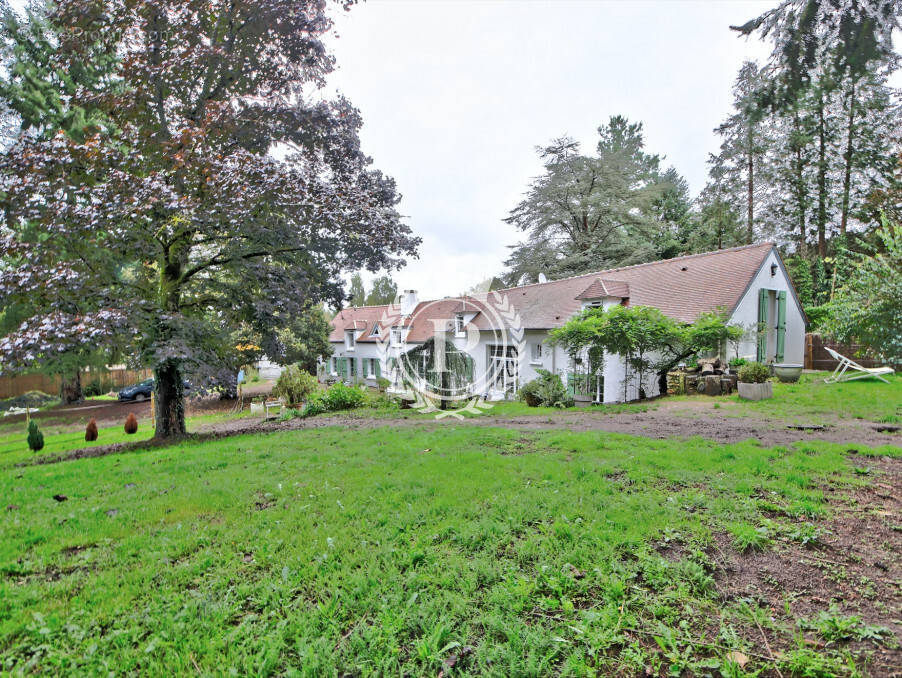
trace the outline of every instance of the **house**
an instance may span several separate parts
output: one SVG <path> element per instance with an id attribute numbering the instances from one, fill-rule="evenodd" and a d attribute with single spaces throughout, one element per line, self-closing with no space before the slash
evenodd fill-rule
<path id="1" fill-rule="evenodd" d="M 703 312 L 723 310 L 731 322 L 748 330 L 737 346 L 723 347 L 723 355 L 767 362 L 802 364 L 806 318 L 780 255 L 770 242 L 596 272 L 559 280 L 514 287 L 478 295 L 421 301 L 413 290 L 404 291 L 396 304 L 342 309 L 332 320 L 333 356 L 324 367 L 335 378 L 374 384 L 383 376 L 396 388 L 426 387 L 425 374 L 404 379 L 399 366 L 402 357 L 412 355 L 429 340 L 449 342 L 467 359 L 471 376 L 468 393 L 494 399 L 511 398 L 520 385 L 536 377 L 538 368 L 559 374 L 572 390 L 585 390 L 600 402 L 616 402 L 658 395 L 658 381 L 644 376 L 642 394 L 639 379 L 620 356 L 605 356 L 602 366 L 586 380 L 562 348 L 546 343 L 549 333 L 588 306 L 610 307 L 617 304 L 650 306 L 677 320 L 691 324 Z"/>

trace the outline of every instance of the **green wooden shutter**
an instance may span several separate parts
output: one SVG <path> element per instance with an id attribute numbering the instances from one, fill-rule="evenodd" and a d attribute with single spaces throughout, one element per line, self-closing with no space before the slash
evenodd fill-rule
<path id="1" fill-rule="evenodd" d="M 381 376 L 381 360 L 376 358 L 375 363 L 375 375 L 377 379 L 382 377 Z"/>
<path id="2" fill-rule="evenodd" d="M 767 336 L 767 310 L 769 295 L 769 290 L 765 289 L 759 289 L 758 331 L 757 354 L 757 361 L 763 363 L 766 358 Z"/>
<path id="3" fill-rule="evenodd" d="M 785 291 L 781 291 L 777 293 L 777 313 L 776 336 L 776 362 L 781 362 L 784 360 L 785 348 L 786 312 L 786 300 L 787 296 Z"/>

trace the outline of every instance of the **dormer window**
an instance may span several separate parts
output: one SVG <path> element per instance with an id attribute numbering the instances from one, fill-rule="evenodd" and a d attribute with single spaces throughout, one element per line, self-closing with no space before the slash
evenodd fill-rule
<path id="1" fill-rule="evenodd" d="M 354 350 L 356 346 L 356 330 L 350 330 L 345 332 L 345 342 L 347 350 Z"/>
<path id="2" fill-rule="evenodd" d="M 391 330 L 391 346 L 396 347 L 400 347 L 402 343 L 402 328 L 398 327 L 392 327 Z"/>
<path id="3" fill-rule="evenodd" d="M 378 322 L 374 324 L 371 334 L 375 337 L 379 337 L 380 335 L 380 330 Z"/>
<path id="4" fill-rule="evenodd" d="M 463 336 L 465 332 L 464 329 L 465 328 L 464 317 L 462 313 L 457 313 L 454 320 L 455 336 Z"/>

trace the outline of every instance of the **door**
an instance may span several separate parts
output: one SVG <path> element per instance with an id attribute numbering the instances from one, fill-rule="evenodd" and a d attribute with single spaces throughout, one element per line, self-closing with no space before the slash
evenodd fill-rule
<path id="1" fill-rule="evenodd" d="M 505 398 L 512 398 L 518 389 L 518 356 L 516 347 L 490 346 L 490 362 L 489 366 L 490 374 L 489 384 L 492 391 L 504 393 Z"/>

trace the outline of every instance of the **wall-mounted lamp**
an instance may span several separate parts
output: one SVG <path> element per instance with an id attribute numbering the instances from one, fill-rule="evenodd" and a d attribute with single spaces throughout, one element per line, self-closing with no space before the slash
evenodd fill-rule
<path id="1" fill-rule="evenodd" d="M 770 268 L 772 278 L 774 275 L 775 277 L 778 267 L 776 263 L 773 263 Z"/>

